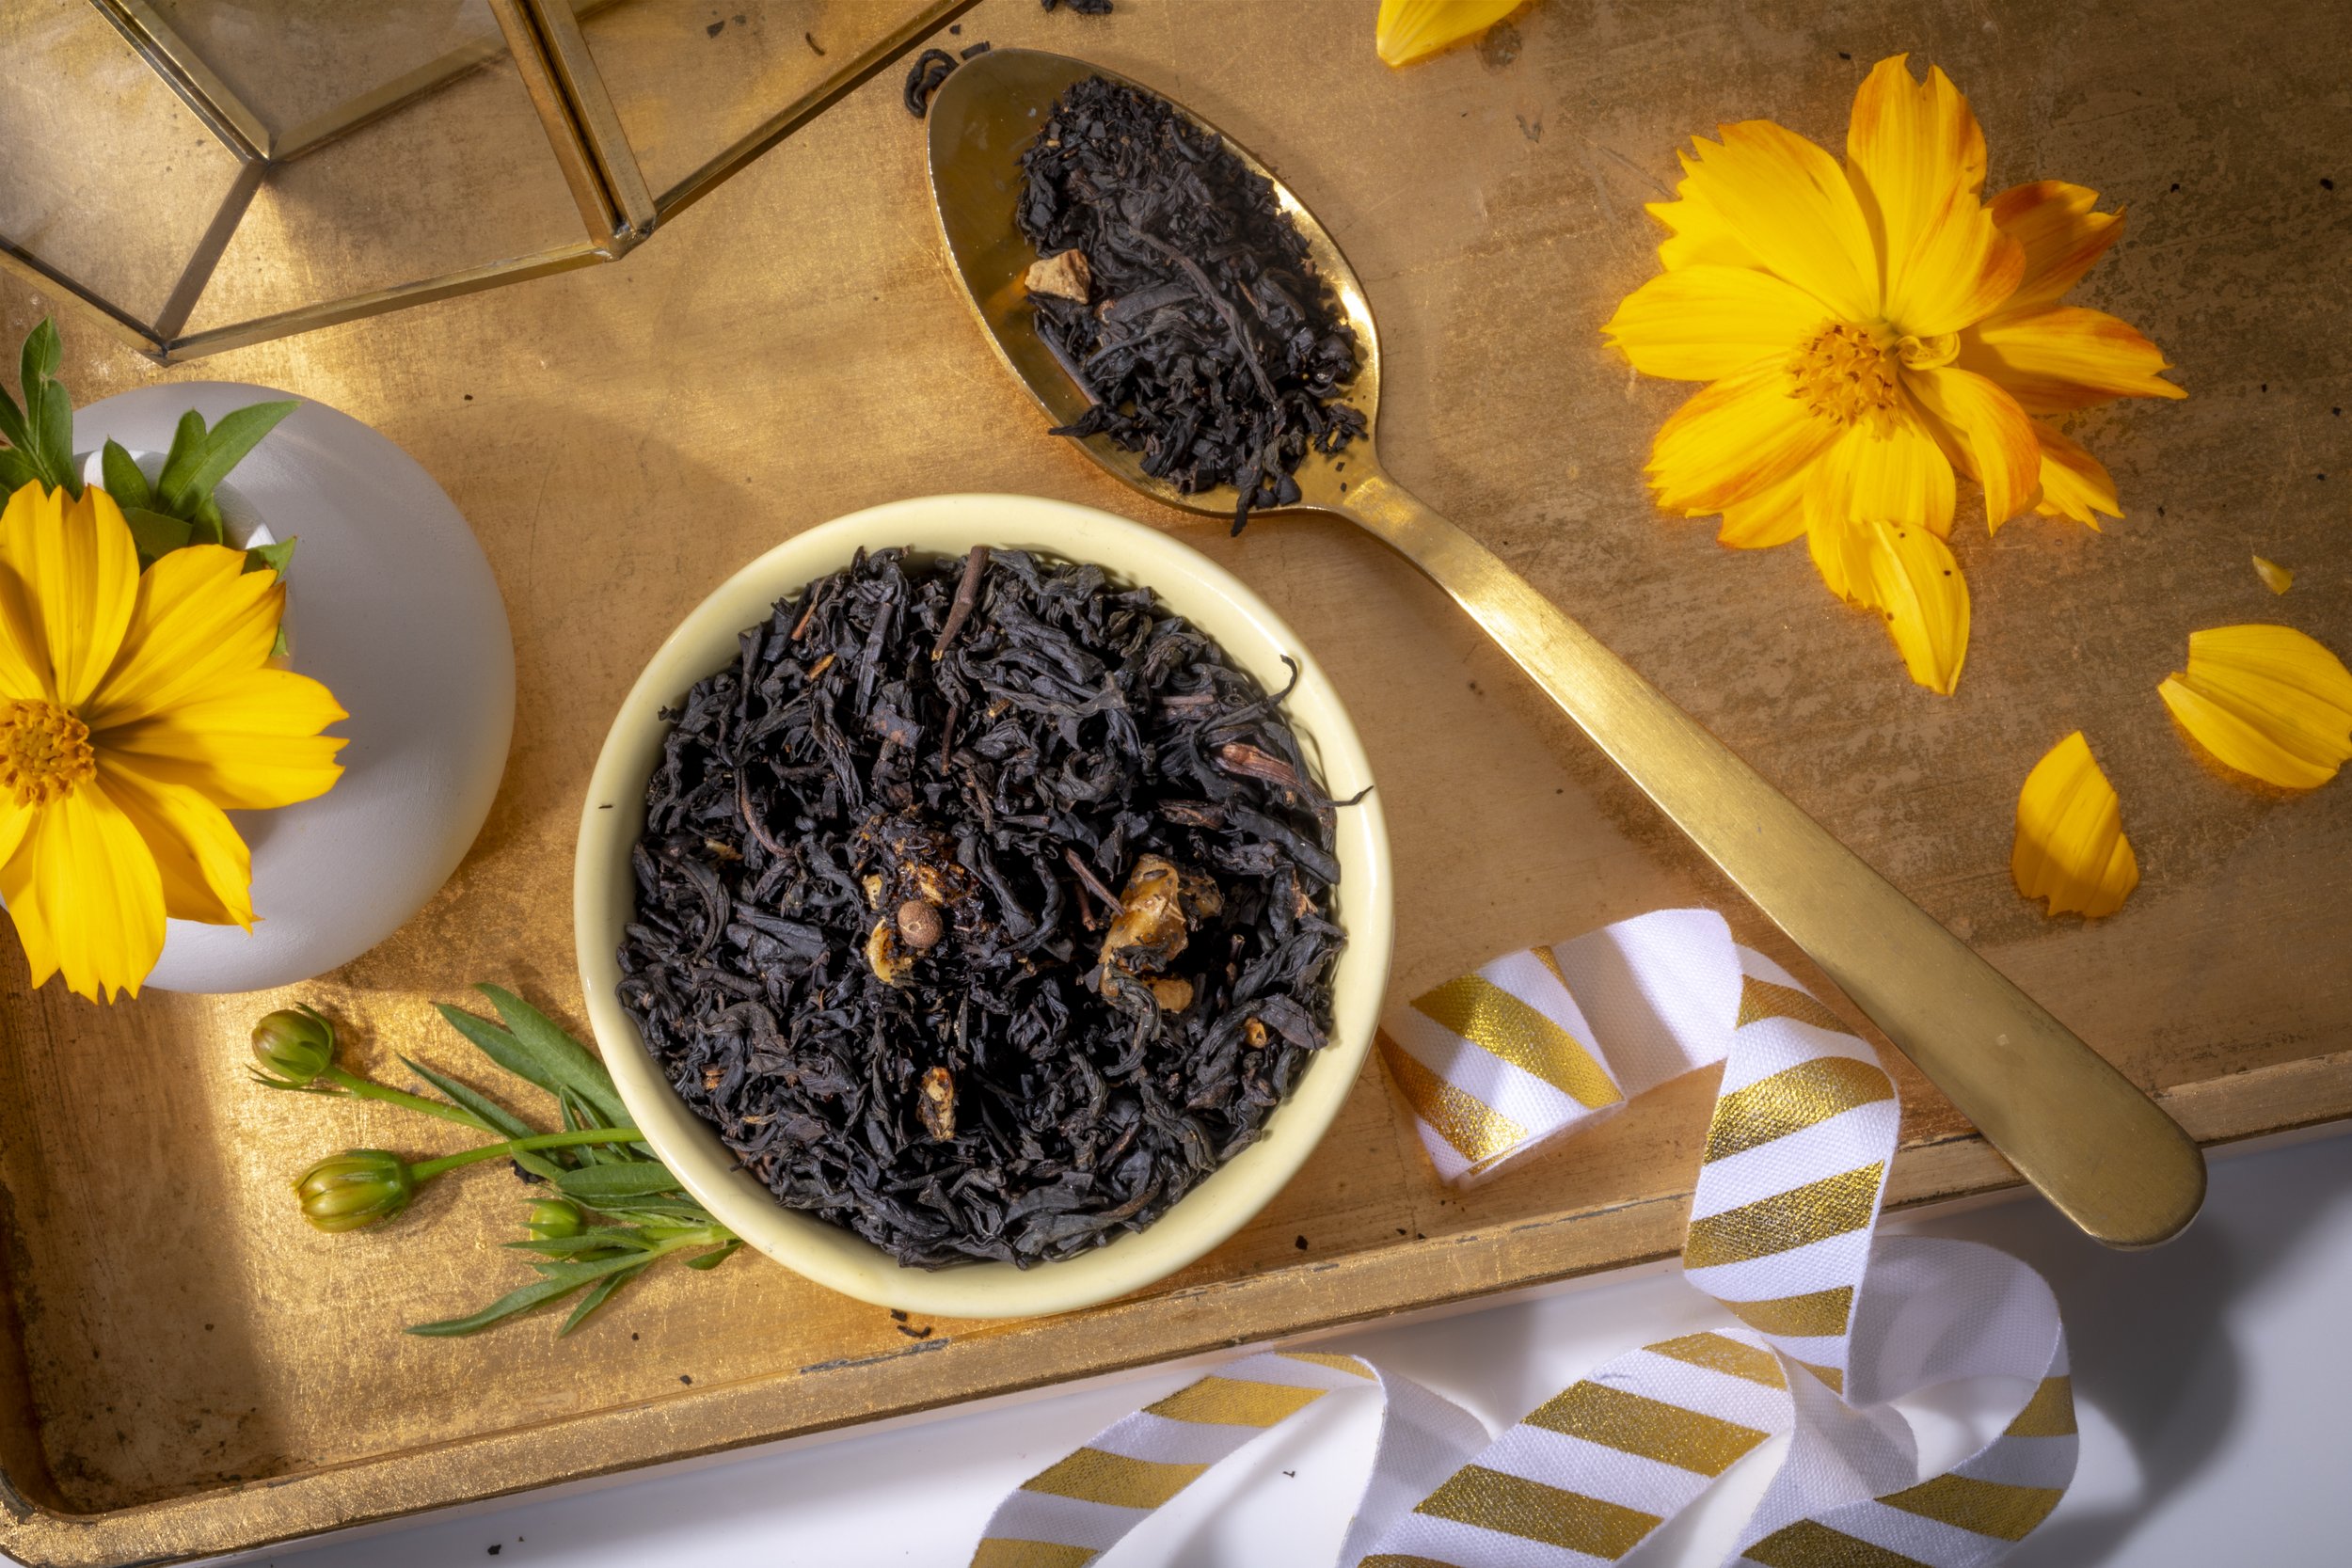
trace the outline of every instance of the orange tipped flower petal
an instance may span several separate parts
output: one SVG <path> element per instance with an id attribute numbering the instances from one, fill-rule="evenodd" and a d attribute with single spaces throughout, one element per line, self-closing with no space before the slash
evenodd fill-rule
<path id="1" fill-rule="evenodd" d="M 2003 306 L 2005 313 L 2055 304 L 2123 233 L 2123 213 L 2096 213 L 2097 192 L 2060 181 L 2042 181 L 2012 187 L 1995 197 L 1990 206 L 1994 222 L 2025 249 L 2026 271 L 2015 291 Z"/>
<path id="2" fill-rule="evenodd" d="M 2088 407 L 2126 396 L 2177 399 L 2187 396 L 2185 389 L 2161 378 L 2159 372 L 2170 367 L 2156 346 L 2125 323 L 2103 312 L 2075 307 L 2056 307 L 1994 318 L 1962 334 L 1959 364 L 1999 382 L 2028 413 L 2045 415 Z"/>
<path id="3" fill-rule="evenodd" d="M 1921 420 L 1908 415 L 1895 420 L 1883 436 L 1865 425 L 1850 426 L 1833 448 L 1811 467 L 1804 502 L 1808 527 L 1833 529 L 1851 521 L 1901 520 L 1947 537 L 1954 514 L 1956 490 L 1952 466 Z"/>
<path id="4" fill-rule="evenodd" d="M 1698 265 L 1661 274 L 1625 299 L 1602 331 L 1643 373 L 1668 379 L 1711 381 L 1737 373 L 1765 360 L 1785 361 L 1798 342 L 1826 324 L 1822 306 L 1804 292 L 1762 271 L 1718 265 Z"/>
<path id="5" fill-rule="evenodd" d="M 2293 570 L 2255 554 L 2251 560 L 2259 579 L 2275 594 L 2282 595 L 2291 589 L 2294 578 Z"/>
<path id="6" fill-rule="evenodd" d="M 1702 388 L 1671 416 L 1655 439 L 1646 472 L 1661 508 L 1686 515 L 1708 515 L 1760 495 L 1808 464 L 1835 440 L 1838 427 L 1814 416 L 1795 395 L 1795 384 L 1784 366 L 1767 361 Z"/>
<path id="7" fill-rule="evenodd" d="M 1985 377 L 1954 366 L 1915 372 L 1906 381 L 1925 409 L 1956 437 L 1951 446 L 1963 456 L 1968 472 L 1983 488 L 1988 526 L 1994 530 L 2032 504 L 2042 485 L 2042 452 L 2030 420 L 2009 393 Z"/>
<path id="8" fill-rule="evenodd" d="M 2092 455 L 2044 421 L 2035 420 L 2032 427 L 2042 453 L 2041 498 L 2034 509 L 2044 515 L 2064 515 L 2097 530 L 2099 514 L 2120 518 L 2122 515 L 2112 477 Z"/>
<path id="9" fill-rule="evenodd" d="M 1871 522 L 1816 528 L 1807 534 L 1814 560 L 1829 587 L 1851 603 L 1878 611 L 1915 683 L 1943 695 L 1954 691 L 1964 662 L 1969 630 L 1970 607 L 1965 582 L 1947 544 L 1935 534 L 1915 525 Z"/>
<path id="10" fill-rule="evenodd" d="M 2187 669 L 2163 681 L 2158 690 L 2174 716 L 2201 747 L 2226 767 L 2282 788 L 2308 789 L 2329 781 L 2352 753 L 2352 672 L 2328 648 L 2300 631 L 2280 626 L 2248 625 L 2191 633 Z"/>
<path id="11" fill-rule="evenodd" d="M 1446 48 L 1489 27 L 1523 5 L 1526 0 L 1382 0 L 1375 25 L 1375 42 L 1379 58 L 1391 67 L 1398 67 Z"/>
<path id="12" fill-rule="evenodd" d="M 2048 914 L 2074 912 L 2094 917 L 2115 913 L 2139 882 L 2134 853 L 2121 828 L 2119 797 L 2092 756 L 2084 735 L 2078 730 L 2055 746 L 2030 772 L 2019 795 L 2011 868 L 2014 882 L 2025 897 L 2044 899 Z"/>

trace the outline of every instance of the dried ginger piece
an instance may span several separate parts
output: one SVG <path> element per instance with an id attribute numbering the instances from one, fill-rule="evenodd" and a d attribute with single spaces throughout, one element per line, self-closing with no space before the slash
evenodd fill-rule
<path id="1" fill-rule="evenodd" d="M 1039 261 L 1029 267 L 1025 281 L 1028 292 L 1057 296 L 1084 304 L 1090 298 L 1091 285 L 1090 269 L 1082 251 L 1073 247 Z"/>

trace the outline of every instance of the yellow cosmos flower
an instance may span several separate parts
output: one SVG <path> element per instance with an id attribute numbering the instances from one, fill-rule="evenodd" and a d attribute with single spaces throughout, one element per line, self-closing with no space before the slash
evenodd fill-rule
<path id="1" fill-rule="evenodd" d="M 2030 772 L 2018 799 L 2011 877 L 2024 896 L 2045 900 L 2047 913 L 2075 912 L 2095 918 L 2117 911 L 2140 880 L 2136 858 L 2122 830 L 2119 797 L 2093 757 L 2084 735 L 2078 730 L 2055 746 Z"/>
<path id="2" fill-rule="evenodd" d="M 2250 624 L 2191 633 L 2186 669 L 2161 683 L 2158 693 L 2183 727 L 2215 759 L 2233 769 L 2282 788 L 2305 790 L 2328 782 L 2352 756 L 2352 671 L 2321 642 L 2292 627 Z"/>
<path id="3" fill-rule="evenodd" d="M 1986 143 L 1965 100 L 1939 69 L 1920 83 L 1899 55 L 1877 65 L 1856 93 L 1842 166 L 1819 146 L 1769 120 L 1728 124 L 1685 157 L 1677 199 L 1649 207 L 1673 232 L 1659 253 L 1666 270 L 1624 300 L 1603 331 L 1643 372 L 1707 383 L 1658 433 L 1646 472 L 1661 508 L 1685 516 L 1721 515 L 1724 544 L 1761 548 L 1805 536 L 1831 589 L 1886 616 L 1915 678 L 1940 692 L 1953 689 L 1964 653 L 1966 593 L 1947 546 L 1958 472 L 1979 483 L 1992 528 L 2029 509 L 2087 523 L 2122 514 L 2108 472 L 2046 418 L 2127 396 L 2183 398 L 2156 347 L 2118 318 L 2059 301 L 2122 230 L 2122 214 L 2095 212 L 2096 192 L 2051 180 L 2021 185 L 1983 201 Z M 1928 539 L 1892 537 L 1890 526 L 1927 531 Z"/>
<path id="4" fill-rule="evenodd" d="M 334 755 L 346 742 L 318 733 L 346 714 L 319 682 L 267 665 L 286 592 L 271 571 L 246 572 L 246 552 L 204 544 L 170 551 L 141 573 L 132 534 L 114 499 L 93 485 L 77 501 L 36 483 L 17 490 L 0 513 L 0 889 L 38 986 L 61 970 L 71 990 L 97 1001 L 137 990 L 161 953 L 167 917 L 252 927 L 249 853 L 224 811 L 277 808 L 323 794 L 342 773 Z"/>

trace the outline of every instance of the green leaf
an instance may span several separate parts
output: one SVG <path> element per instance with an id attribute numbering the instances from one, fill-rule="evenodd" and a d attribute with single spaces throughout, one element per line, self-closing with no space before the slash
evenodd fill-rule
<path id="1" fill-rule="evenodd" d="M 61 341 L 52 319 L 44 317 L 29 333 L 22 348 L 20 366 L 21 384 L 29 395 L 34 388 L 55 376 L 61 365 L 62 357 Z"/>
<path id="2" fill-rule="evenodd" d="M 265 569 L 275 571 L 282 581 L 288 571 L 297 540 L 289 539 L 269 545 L 247 546 L 244 571 L 247 573 Z"/>
<path id="3" fill-rule="evenodd" d="M 403 1055 L 400 1060 L 455 1105 L 476 1118 L 484 1129 L 509 1140 L 531 1136 L 538 1130 L 488 1097 L 459 1081 L 427 1068 Z M 523 1150 L 509 1154 L 515 1164 L 533 1175 L 551 1181 L 565 1168 L 560 1161 L 542 1151 Z"/>
<path id="4" fill-rule="evenodd" d="M 224 520 L 213 497 L 205 496 L 190 515 L 196 533 L 201 542 L 217 545 L 226 544 Z"/>
<path id="5" fill-rule="evenodd" d="M 559 1332 L 558 1338 L 567 1336 L 578 1328 L 624 1285 L 638 1275 L 647 1264 L 636 1269 L 617 1273 L 592 1286 L 576 1307 Z"/>
<path id="6" fill-rule="evenodd" d="M 660 1254 L 632 1253 L 600 1260 L 557 1261 L 539 1262 L 532 1265 L 547 1283 L 564 1282 L 569 1288 L 595 1281 L 614 1274 L 643 1268 L 657 1260 Z"/>
<path id="7" fill-rule="evenodd" d="M 616 1248 L 642 1253 L 650 1250 L 652 1245 L 633 1227 L 602 1227 L 584 1231 L 571 1237 L 530 1238 L 501 1243 L 508 1249 L 536 1252 L 548 1258 L 573 1258 L 584 1253 L 598 1253 Z"/>
<path id="8" fill-rule="evenodd" d="M 34 465 L 18 448 L 0 448 L 0 489 L 10 495 L 25 484 L 40 482 L 40 474 Z"/>
<path id="9" fill-rule="evenodd" d="M 144 507 L 126 504 L 123 508 L 124 517 L 133 534 L 142 563 L 148 563 L 190 543 L 190 525 L 185 521 Z"/>
<path id="10" fill-rule="evenodd" d="M 595 1055 L 539 1010 L 500 987 L 485 985 L 477 988 L 490 1000 L 516 1043 L 548 1067 L 551 1092 L 559 1092 L 558 1085 L 570 1087 L 586 1103 L 606 1117 L 606 1126 L 629 1127 L 629 1115 L 609 1073 Z"/>
<path id="11" fill-rule="evenodd" d="M 210 497 L 215 485 L 275 427 L 300 405 L 295 401 L 288 400 L 249 405 L 224 416 L 198 444 L 184 465 L 176 471 L 167 465 L 161 481 L 166 509 L 183 515 Z"/>
<path id="12" fill-rule="evenodd" d="M 38 441 L 40 460 L 48 469 L 53 483 L 65 490 L 69 497 L 79 499 L 84 489 L 80 470 L 73 461 L 72 410 L 69 394 L 63 386 L 52 380 L 42 387 L 40 396 L 40 424 Z"/>
<path id="13" fill-rule="evenodd" d="M 149 483 L 130 452 L 116 440 L 109 438 L 103 444 L 102 451 L 102 472 L 105 489 L 127 513 L 134 508 L 151 509 L 152 498 Z"/>
<path id="14" fill-rule="evenodd" d="M 628 1198 L 594 1206 L 597 1213 L 612 1219 L 634 1223 L 716 1227 L 719 1222 L 703 1206 L 690 1199 L 660 1196 Z"/>
<path id="15" fill-rule="evenodd" d="M 27 336 L 21 355 L 20 376 L 24 404 L 25 439 L 19 444 L 48 483 L 65 488 L 70 496 L 78 498 L 83 488 L 72 463 L 72 409 L 67 390 L 54 380 L 62 359 L 61 343 L 53 321 L 45 318 Z"/>
<path id="16" fill-rule="evenodd" d="M 206 425 L 201 414 L 193 408 L 183 411 L 176 426 L 174 436 L 158 477 L 158 486 L 167 491 L 175 476 L 184 474 L 193 461 L 193 454 L 205 438 Z"/>
<path id="17" fill-rule="evenodd" d="M 721 1265 L 743 1244 L 739 1240 L 736 1240 L 685 1260 L 685 1266 L 701 1271 L 712 1270 Z"/>
<path id="18" fill-rule="evenodd" d="M 5 437 L 11 447 L 20 449 L 28 448 L 31 444 L 30 433 L 24 413 L 14 399 L 8 394 L 5 389 L 0 389 L 0 437 Z"/>
<path id="19" fill-rule="evenodd" d="M 424 1337 L 458 1337 L 472 1334 L 501 1320 L 559 1298 L 579 1288 L 579 1281 L 567 1283 L 544 1279 L 516 1289 L 482 1309 L 463 1317 L 406 1326 L 405 1333 Z"/>
<path id="20" fill-rule="evenodd" d="M 641 1161 L 625 1164 L 588 1165 L 564 1172 L 554 1180 L 564 1194 L 597 1207 L 602 1199 L 622 1200 L 678 1191 L 681 1183 L 666 1167 L 657 1163 Z"/>

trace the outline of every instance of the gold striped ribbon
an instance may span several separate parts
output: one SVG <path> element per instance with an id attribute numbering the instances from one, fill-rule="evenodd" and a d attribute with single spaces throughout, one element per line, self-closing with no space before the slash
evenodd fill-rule
<path id="1" fill-rule="evenodd" d="M 1741 1325 L 1658 1342 L 1613 1359 L 1489 1442 L 1478 1422 L 1440 1396 L 1351 1355 L 1294 1352 L 1253 1354 L 1122 1419 L 1013 1492 L 992 1516 L 974 1568 L 1084 1568 L 1207 1468 L 1330 1392 L 1363 1389 L 1383 1401 L 1382 1430 L 1368 1484 L 1339 1560 L 1361 1568 L 1490 1568 L 1609 1562 L 1623 1557 L 1772 1435 L 1790 1433 L 1788 1457 L 1746 1526 L 1741 1559 L 1772 1568 L 1975 1568 L 1999 1560 L 2056 1506 L 2074 1472 L 2076 1440 L 2063 1333 L 2048 1287 L 2022 1262 L 1975 1243 L 1873 1236 L 1900 1114 L 1893 1085 L 1866 1043 L 1772 961 L 1739 946 L 1710 911 L 1662 911 L 1548 950 L 1514 954 L 1418 997 L 1388 1019 L 1382 1054 L 1442 1179 L 1471 1182 L 1671 1077 L 1720 1061 L 1724 1067 L 1696 1182 L 1684 1271 Z M 2006 1375 L 2032 1386 L 2006 1431 L 1950 1471 L 1923 1479 L 1873 1419 L 1901 1418 L 1877 1407 L 1916 1388 L 1958 1378 Z"/>

